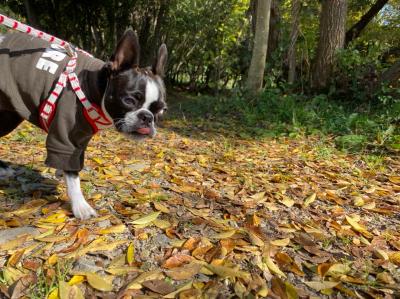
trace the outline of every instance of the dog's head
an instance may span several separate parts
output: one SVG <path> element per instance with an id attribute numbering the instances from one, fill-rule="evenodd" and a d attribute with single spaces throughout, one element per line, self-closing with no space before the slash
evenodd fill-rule
<path id="1" fill-rule="evenodd" d="M 124 133 L 133 138 L 153 137 L 156 133 L 155 122 L 160 115 L 166 110 L 166 93 L 163 79 L 165 66 L 167 59 L 167 49 L 164 43 L 159 49 L 158 54 L 152 67 L 144 68 L 139 68 L 139 57 L 140 49 L 138 39 L 136 35 L 132 30 L 127 30 L 119 42 L 107 66 L 109 69 L 109 81 L 105 96 L 102 103 L 103 109 L 112 119 L 117 130 Z"/>

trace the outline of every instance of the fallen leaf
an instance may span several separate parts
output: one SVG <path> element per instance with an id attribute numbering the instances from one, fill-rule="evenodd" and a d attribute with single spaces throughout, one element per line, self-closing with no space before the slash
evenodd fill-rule
<path id="1" fill-rule="evenodd" d="M 372 238 L 373 235 L 360 225 L 352 218 L 351 217 L 346 215 L 345 217 L 347 221 L 353 228 L 355 230 L 358 232 L 362 233 L 366 238 Z"/>
<path id="2" fill-rule="evenodd" d="M 113 287 L 113 276 L 101 276 L 95 273 L 91 273 L 87 272 L 83 274 L 86 276 L 86 277 L 89 284 L 94 288 L 100 291 L 109 292 L 107 291 L 112 291 Z"/>
<path id="3" fill-rule="evenodd" d="M 166 295 L 172 292 L 174 292 L 175 288 L 170 284 L 163 280 L 150 280 L 143 282 L 143 284 L 142 285 L 147 288 L 154 292 L 162 295 Z"/>
<path id="4" fill-rule="evenodd" d="M 161 213 L 159 210 L 158 212 L 154 212 L 147 215 L 139 218 L 129 223 L 136 225 L 145 225 L 150 223 L 157 219 L 158 217 Z"/>
<path id="5" fill-rule="evenodd" d="M 134 255 L 134 246 L 133 242 L 131 242 L 128 247 L 127 249 L 126 258 L 128 264 L 131 265 L 132 265 L 135 260 Z"/>
<path id="6" fill-rule="evenodd" d="M 304 202 L 303 206 L 306 207 L 307 207 L 316 200 L 316 193 L 311 194 L 309 197 L 308 196 Z"/>
<path id="7" fill-rule="evenodd" d="M 327 289 L 331 289 L 338 285 L 339 283 L 340 282 L 324 281 L 307 281 L 309 282 L 304 282 L 306 285 L 313 289 L 317 291 L 319 291 Z"/>

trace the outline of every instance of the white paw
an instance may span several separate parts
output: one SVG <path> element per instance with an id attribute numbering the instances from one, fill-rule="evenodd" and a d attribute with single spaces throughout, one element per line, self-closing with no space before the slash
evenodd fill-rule
<path id="1" fill-rule="evenodd" d="M 96 211 L 86 202 L 84 198 L 76 200 L 72 199 L 72 210 L 75 217 L 79 219 L 84 220 L 88 219 L 92 217 L 96 217 L 97 215 Z"/>
<path id="2" fill-rule="evenodd" d="M 6 168 L 0 168 L 0 179 L 3 179 L 11 177 L 15 175 L 15 171 L 12 169 L 8 167 Z"/>

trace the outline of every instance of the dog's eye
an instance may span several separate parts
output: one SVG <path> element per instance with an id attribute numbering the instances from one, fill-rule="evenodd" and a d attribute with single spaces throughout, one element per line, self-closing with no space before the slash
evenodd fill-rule
<path id="1" fill-rule="evenodd" d="M 137 106 L 138 102 L 139 102 L 138 99 L 137 99 L 133 97 L 126 97 L 122 98 L 122 100 L 123 104 L 130 107 Z"/>

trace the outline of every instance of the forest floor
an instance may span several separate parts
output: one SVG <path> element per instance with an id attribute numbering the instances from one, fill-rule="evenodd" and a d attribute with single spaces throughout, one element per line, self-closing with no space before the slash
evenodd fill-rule
<path id="1" fill-rule="evenodd" d="M 394 154 L 371 158 L 367 153 L 347 154 L 336 150 L 328 137 L 276 138 L 252 140 L 238 137 L 228 123 L 225 130 L 214 130 L 185 118 L 165 120 L 157 138 L 143 142 L 134 142 L 111 130 L 95 135 L 87 151 L 85 169 L 81 172 L 82 188 L 89 202 L 98 212 L 98 217 L 85 221 L 76 220 L 72 215 L 63 182 L 55 177 L 54 170 L 45 167 L 45 134 L 26 123 L 10 135 L 0 140 L 0 157 L 10 162 L 18 176 L 0 182 L 0 298 L 149 298 L 400 298 L 400 159 Z"/>

